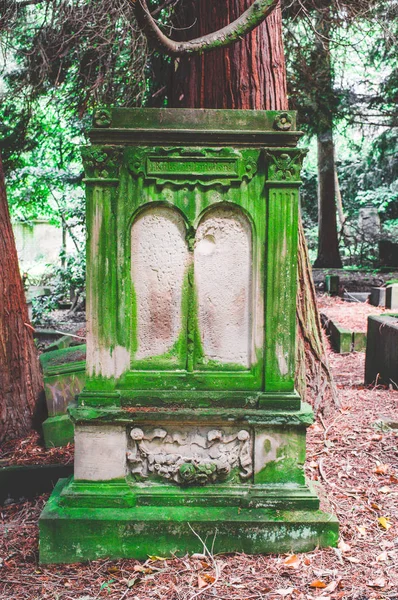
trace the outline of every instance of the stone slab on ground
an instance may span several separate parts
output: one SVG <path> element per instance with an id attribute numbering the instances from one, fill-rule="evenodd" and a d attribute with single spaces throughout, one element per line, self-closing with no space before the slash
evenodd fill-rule
<path id="1" fill-rule="evenodd" d="M 369 301 L 371 305 L 379 307 L 385 307 L 386 299 L 386 288 L 384 287 L 372 287 Z"/>
<path id="2" fill-rule="evenodd" d="M 398 280 L 398 273 L 396 270 L 392 270 L 384 272 L 372 272 L 360 270 L 346 269 L 321 269 L 313 268 L 312 270 L 315 286 L 318 291 L 324 291 L 324 283 L 326 275 L 338 275 L 340 280 L 340 286 L 350 292 L 367 292 L 373 287 L 379 287 L 384 285 L 389 281 L 396 279 Z"/>
<path id="3" fill-rule="evenodd" d="M 357 302 L 363 303 L 367 302 L 369 298 L 369 293 L 367 292 L 344 292 L 343 299 L 344 301 L 352 303 L 359 303 Z"/>
<path id="4" fill-rule="evenodd" d="M 398 284 L 393 284 L 387 286 L 386 290 L 385 305 L 387 309 L 396 310 L 398 310 Z"/>
<path id="5" fill-rule="evenodd" d="M 76 346 L 66 347 L 44 353 L 39 357 L 43 370 L 46 400 L 49 417 L 43 424 L 43 433 L 46 447 L 59 447 L 73 442 L 73 425 L 67 414 L 67 407 L 74 401 L 77 394 L 82 391 L 86 377 L 85 371 L 86 367 L 85 359 L 86 349 L 85 344 Z"/>
<path id="6" fill-rule="evenodd" d="M 366 354 L 365 371 L 365 383 L 369 385 L 376 383 L 392 384 L 398 387 L 398 315 L 390 314 L 385 314 L 378 316 L 370 316 L 368 319 L 368 341 Z"/>
<path id="7" fill-rule="evenodd" d="M 325 313 L 321 313 L 321 321 L 324 328 L 331 341 L 331 344 L 335 352 L 340 353 L 348 353 L 353 351 L 360 352 L 366 350 L 366 332 L 352 331 L 342 326 L 334 320 L 329 319 Z"/>

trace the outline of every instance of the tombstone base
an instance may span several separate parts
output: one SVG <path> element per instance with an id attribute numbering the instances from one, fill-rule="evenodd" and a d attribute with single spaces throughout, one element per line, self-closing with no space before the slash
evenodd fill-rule
<path id="1" fill-rule="evenodd" d="M 218 499 L 219 506 L 207 494 L 203 494 L 204 504 L 199 506 L 163 505 L 139 505 L 126 507 L 126 503 L 135 501 L 126 484 L 107 484 L 107 495 L 102 485 L 92 484 L 91 494 L 87 495 L 90 484 L 86 485 L 86 500 L 92 504 L 90 508 L 82 503 L 82 497 L 75 496 L 76 506 L 63 506 L 63 494 L 71 484 L 69 480 L 61 480 L 57 485 L 41 516 L 40 523 L 40 563 L 71 563 L 108 557 L 112 559 L 126 558 L 145 559 L 150 555 L 170 556 L 174 554 L 181 555 L 188 553 L 203 552 L 202 544 L 192 531 L 199 535 L 215 552 L 274 553 L 311 551 L 318 546 L 334 546 L 338 541 L 338 523 L 335 517 L 315 509 L 309 509 L 309 504 L 318 502 L 316 496 L 308 490 L 300 492 L 288 486 L 285 491 L 279 490 L 278 498 L 281 504 L 295 505 L 297 509 L 256 508 L 254 499 L 251 506 L 245 508 L 243 500 L 229 506 Z M 102 492 L 96 495 L 94 488 Z M 99 506 L 106 503 L 108 507 Z"/>
<path id="2" fill-rule="evenodd" d="M 72 422 L 67 414 L 63 414 L 47 418 L 42 425 L 43 434 L 45 446 L 46 448 L 59 447 L 65 446 L 69 443 L 73 443 L 74 439 L 74 427 Z"/>

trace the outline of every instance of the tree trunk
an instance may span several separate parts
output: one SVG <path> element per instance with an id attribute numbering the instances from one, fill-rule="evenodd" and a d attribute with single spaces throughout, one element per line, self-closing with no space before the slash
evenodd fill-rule
<path id="1" fill-rule="evenodd" d="M 26 435 L 37 422 L 43 410 L 43 382 L 38 357 L 33 338 L 33 329 L 30 324 L 22 281 L 20 276 L 17 253 L 8 209 L 2 164 L 0 156 L 0 442 L 10 439 Z"/>
<path id="2" fill-rule="evenodd" d="M 335 158 L 335 151 L 333 137 L 333 110 L 334 104 L 333 77 L 330 48 L 330 20 L 328 12 L 323 11 L 317 18 L 316 25 L 317 36 L 315 51 L 315 66 L 318 83 L 318 95 L 317 99 L 318 109 L 317 123 L 318 157 L 318 252 L 314 266 L 324 268 L 328 267 L 337 268 L 342 266 L 339 252 L 336 209 Z"/>
<path id="3" fill-rule="evenodd" d="M 336 268 L 340 268 L 342 265 L 339 252 L 338 241 L 336 203 L 335 167 L 333 133 L 331 128 L 328 131 L 318 134 L 318 236 L 318 251 L 316 260 L 313 266 L 325 268 L 327 267 Z"/>
<path id="4" fill-rule="evenodd" d="M 169 106 L 192 108 L 228 108 L 233 109 L 286 110 L 288 106 L 284 52 L 282 38 L 281 10 L 278 6 L 259 27 L 233 46 L 201 55 L 185 56 L 175 60 L 169 93 Z M 305 239 L 301 229 L 299 251 L 299 283 L 297 313 L 298 317 L 298 366 L 295 385 L 304 400 L 308 389 L 315 409 L 326 410 L 331 390 L 333 400 L 337 402 L 328 365 L 316 302 L 315 292 Z M 224 2 L 182 0 L 177 22 L 179 28 L 190 28 L 183 33 L 189 38 L 201 36 L 224 26 L 247 8 L 252 0 L 228 0 Z"/>
<path id="5" fill-rule="evenodd" d="M 207 54 L 181 57 L 175 61 L 175 68 L 172 73 L 169 95 L 169 105 L 175 107 L 198 108 L 215 108 L 284 110 L 288 109 L 285 61 L 281 30 L 281 15 L 280 8 L 276 8 L 263 23 L 245 37 L 242 41 L 224 49 L 216 50 Z M 211 0 L 183 0 L 178 15 L 178 26 L 184 28 L 185 38 L 197 37 L 219 29 L 235 19 L 252 4 L 252 0 L 229 0 L 222 2 Z"/>

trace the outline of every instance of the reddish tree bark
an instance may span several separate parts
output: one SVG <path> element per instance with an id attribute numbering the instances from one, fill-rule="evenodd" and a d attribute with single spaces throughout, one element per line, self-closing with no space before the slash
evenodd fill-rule
<path id="1" fill-rule="evenodd" d="M 279 5 L 263 23 L 241 41 L 229 47 L 215 50 L 206 54 L 180 57 L 175 60 L 169 90 L 169 106 L 191 108 L 217 108 L 271 110 L 286 110 L 288 106 L 285 60 L 283 44 L 281 11 Z M 298 259 L 299 269 L 297 316 L 298 331 L 296 387 L 303 399 L 309 398 L 316 410 L 327 411 L 330 397 L 336 406 L 338 400 L 329 370 L 315 297 L 315 292 L 305 239 L 301 227 Z M 190 28 L 184 31 L 185 39 L 203 36 L 224 26 L 239 16 L 251 4 L 252 0 L 226 0 L 222 2 L 211 0 L 181 0 L 176 25 Z M 308 398 L 307 389 L 311 392 Z"/>
<path id="2" fill-rule="evenodd" d="M 242 41 L 227 48 L 216 50 L 206 54 L 181 57 L 175 60 L 169 93 L 169 105 L 174 107 L 284 110 L 288 109 L 285 61 L 282 36 L 280 7 L 277 7 L 262 24 L 246 36 Z M 178 16 L 177 27 L 188 27 L 184 32 L 184 39 L 201 36 L 221 28 L 237 18 L 252 4 L 252 0 L 229 0 L 222 2 L 211 0 L 182 0 Z"/>
<path id="3" fill-rule="evenodd" d="M 0 156 L 0 442 L 25 435 L 30 431 L 43 407 L 43 382 L 38 357 L 33 338 L 33 332 L 29 322 L 28 311 L 22 281 L 20 276 L 17 253 L 8 209 L 2 164 Z"/>

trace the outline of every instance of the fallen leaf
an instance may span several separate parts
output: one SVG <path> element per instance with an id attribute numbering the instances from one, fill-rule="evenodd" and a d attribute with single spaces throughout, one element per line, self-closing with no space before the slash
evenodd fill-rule
<path id="1" fill-rule="evenodd" d="M 323 581 L 319 580 L 314 580 L 310 585 L 310 587 L 319 589 L 328 587 L 326 585 Z"/>
<path id="2" fill-rule="evenodd" d="M 361 561 L 358 559 L 354 557 L 345 557 L 347 561 L 348 561 L 355 564 L 359 564 Z"/>
<path id="3" fill-rule="evenodd" d="M 168 560 L 164 557 L 153 555 L 148 555 L 149 559 L 153 561 L 163 561 Z"/>
<path id="4" fill-rule="evenodd" d="M 377 556 L 376 561 L 378 562 L 382 562 L 388 560 L 388 558 L 387 551 L 383 551 L 382 553 Z"/>
<path id="5" fill-rule="evenodd" d="M 307 566 L 309 566 L 311 563 L 311 561 L 309 557 L 305 556 L 303 559 L 304 564 Z"/>
<path id="6" fill-rule="evenodd" d="M 338 585 L 338 582 L 336 581 L 332 581 L 331 583 L 327 585 L 327 586 L 324 590 L 324 592 L 334 592 L 336 589 Z"/>
<path id="7" fill-rule="evenodd" d="M 133 569 L 134 571 L 146 574 L 151 574 L 153 573 L 152 569 L 144 567 L 140 565 L 134 565 Z"/>
<path id="8" fill-rule="evenodd" d="M 284 589 L 279 589 L 275 590 L 275 593 L 282 596 L 283 597 L 290 595 L 295 592 L 295 588 L 291 587 L 290 588 Z"/>
<path id="9" fill-rule="evenodd" d="M 390 465 L 388 464 L 382 464 L 378 466 L 377 466 L 375 470 L 375 473 L 379 475 L 386 475 L 388 472 L 390 468 Z"/>
<path id="10" fill-rule="evenodd" d="M 388 522 L 388 518 L 384 517 L 379 517 L 378 519 L 378 523 L 386 530 L 388 530 L 391 526 L 392 525 Z"/>
<path id="11" fill-rule="evenodd" d="M 203 589 L 203 588 L 208 586 L 208 584 L 199 574 L 198 576 L 198 587 L 199 589 Z"/>
<path id="12" fill-rule="evenodd" d="M 381 588 L 385 587 L 386 583 L 386 582 L 385 578 L 381 577 L 380 577 L 372 581 L 370 581 L 366 584 L 370 587 L 376 587 Z"/>
<path id="13" fill-rule="evenodd" d="M 377 504 L 373 502 L 371 504 L 371 509 L 372 507 L 375 511 L 376 510 L 380 511 L 381 509 L 381 507 Z"/>
<path id="14" fill-rule="evenodd" d="M 211 575 L 203 572 L 201 576 L 203 580 L 207 582 L 207 584 L 211 584 L 214 583 L 215 579 L 215 577 Z"/>
<path id="15" fill-rule="evenodd" d="M 199 553 L 195 553 L 191 555 L 191 558 L 196 559 L 202 560 L 206 559 L 206 558 L 205 554 Z"/>
<path id="16" fill-rule="evenodd" d="M 338 544 L 338 547 L 341 552 L 346 552 L 350 551 L 351 547 L 341 539 Z"/>
<path id="17" fill-rule="evenodd" d="M 361 536 L 366 536 L 366 528 L 363 526 L 356 526 L 356 527 L 358 531 Z"/>
<path id="18" fill-rule="evenodd" d="M 386 494 L 390 492 L 391 490 L 391 488 L 387 486 L 384 486 L 379 489 L 379 490 L 381 493 Z"/>
<path id="19" fill-rule="evenodd" d="M 284 561 L 285 566 L 287 566 L 291 568 L 298 569 L 300 565 L 300 560 L 298 556 L 294 554 L 289 556 L 284 560 Z"/>

